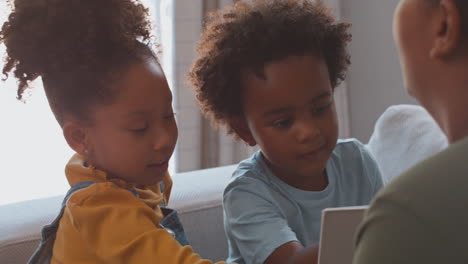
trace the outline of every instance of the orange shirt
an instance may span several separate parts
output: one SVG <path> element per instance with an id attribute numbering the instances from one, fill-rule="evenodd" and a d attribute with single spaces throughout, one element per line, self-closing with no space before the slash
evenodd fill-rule
<path id="1" fill-rule="evenodd" d="M 116 179 L 107 179 L 106 174 L 91 167 L 85 167 L 81 156 L 75 155 L 66 166 L 66 175 L 70 185 L 84 181 L 92 181 L 99 182 L 75 193 L 69 198 L 58 228 L 53 251 L 52 264 L 62 263 L 66 264 L 85 263 L 89 264 L 100 263 L 135 263 L 142 264 L 146 263 L 183 264 L 208 264 L 213 262 L 206 260 L 202 260 L 199 255 L 194 254 L 190 246 L 182 247 L 166 230 L 159 228 L 159 221 L 163 218 L 159 205 L 167 203 L 172 185 L 173 184 L 168 173 L 164 179 L 165 193 L 161 192 L 159 185 L 139 187 Z M 138 192 L 139 198 L 135 197 L 128 189 L 133 189 Z"/>

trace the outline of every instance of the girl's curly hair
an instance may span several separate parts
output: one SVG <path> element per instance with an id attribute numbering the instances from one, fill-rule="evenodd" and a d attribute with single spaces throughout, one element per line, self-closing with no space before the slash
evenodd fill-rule
<path id="1" fill-rule="evenodd" d="M 21 99 L 30 82 L 41 76 L 50 105 L 59 123 L 63 126 L 63 114 L 71 114 L 79 118 L 85 118 L 90 107 L 97 103 L 110 102 L 116 95 L 110 84 L 129 64 L 148 56 L 156 58 L 150 47 L 150 23 L 148 19 L 148 10 L 137 0 L 9 0 L 12 11 L 0 32 L 0 43 L 5 44 L 7 53 L 3 70 L 6 80 L 9 73 L 13 73 L 18 82 L 17 99 Z"/>
<path id="2" fill-rule="evenodd" d="M 243 74 L 247 69 L 261 76 L 265 64 L 283 59 L 289 56 L 314 55 L 324 59 L 328 68 L 331 84 L 334 89 L 345 77 L 345 73 L 350 62 L 350 58 L 346 49 L 347 43 L 351 40 L 351 36 L 347 31 L 350 25 L 336 22 L 329 10 L 320 1 L 300 0 L 253 0 L 251 1 L 240 1 L 229 7 L 210 14 L 200 41 L 197 48 L 198 56 L 188 76 L 189 82 L 195 89 L 198 102 L 204 114 L 211 118 L 215 125 L 227 125 L 229 133 L 233 133 L 228 122 L 230 117 L 242 115 L 242 86 Z"/>

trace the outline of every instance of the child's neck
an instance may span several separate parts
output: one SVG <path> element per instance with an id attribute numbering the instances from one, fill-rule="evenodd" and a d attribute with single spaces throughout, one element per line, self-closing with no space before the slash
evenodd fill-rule
<path id="1" fill-rule="evenodd" d="M 295 188 L 306 191 L 323 191 L 327 187 L 329 183 L 327 173 L 325 169 L 315 174 L 304 177 L 304 176 L 285 171 L 281 169 L 276 167 L 272 164 L 266 159 L 265 160 L 275 176 L 285 183 Z"/>
<path id="2" fill-rule="evenodd" d="M 327 174 L 325 170 L 322 171 L 322 172 L 315 175 L 309 175 L 311 176 L 305 178 L 303 177 L 289 177 L 286 179 L 281 178 L 281 180 L 288 184 L 289 185 L 301 190 L 308 191 L 323 191 L 328 185 L 328 179 Z"/>

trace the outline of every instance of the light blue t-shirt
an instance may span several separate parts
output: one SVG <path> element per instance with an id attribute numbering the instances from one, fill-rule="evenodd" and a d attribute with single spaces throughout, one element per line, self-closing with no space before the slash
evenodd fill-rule
<path id="1" fill-rule="evenodd" d="M 321 213 L 323 209 L 333 207 L 367 205 L 383 185 L 381 174 L 377 164 L 363 144 L 353 138 L 346 140 L 339 140 L 326 166 L 329 185 L 322 191 L 317 192 L 300 190 L 285 183 L 275 176 L 264 161 L 264 155 L 260 152 L 255 153 L 251 158 L 241 162 L 233 174 L 231 181 L 225 189 L 223 198 L 224 212 L 224 224 L 229 246 L 229 255 L 228 262 L 255 264 L 261 264 L 279 247 L 287 242 L 298 241 L 304 246 L 309 246 L 319 242 L 321 219 Z"/>

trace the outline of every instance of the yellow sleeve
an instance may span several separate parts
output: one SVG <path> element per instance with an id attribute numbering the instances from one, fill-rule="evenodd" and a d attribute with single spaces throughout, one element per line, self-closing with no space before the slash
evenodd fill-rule
<path id="1" fill-rule="evenodd" d="M 61 221 L 61 234 L 59 238 L 65 236 L 67 232 L 76 233 L 80 238 L 77 244 L 86 245 L 85 250 L 83 246 L 70 246 L 66 249 L 56 245 L 54 247 L 54 252 L 62 250 L 80 250 L 84 252 L 71 252 L 70 256 L 81 256 L 85 254 L 89 254 L 100 260 L 95 263 L 137 263 L 141 264 L 148 263 L 183 264 L 208 264 L 213 262 L 206 260 L 202 260 L 200 256 L 194 253 L 189 246 L 182 247 L 169 233 L 158 227 L 159 220 L 152 209 L 137 199 L 129 191 L 115 187 L 110 184 L 97 184 L 74 194 L 69 201 Z M 73 263 L 64 257 L 64 263 Z"/>

